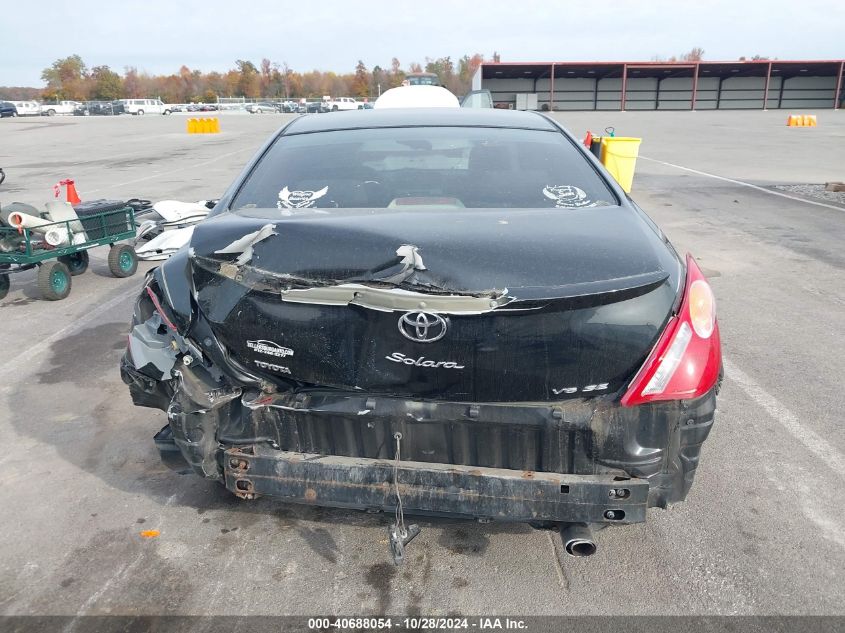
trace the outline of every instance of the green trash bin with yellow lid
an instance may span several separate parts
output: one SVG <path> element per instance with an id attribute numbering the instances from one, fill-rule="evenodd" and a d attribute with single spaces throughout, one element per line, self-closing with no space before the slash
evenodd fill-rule
<path id="1" fill-rule="evenodd" d="M 601 159 L 608 171 L 617 181 L 626 193 L 630 193 L 632 185 L 641 138 L 602 136 Z"/>

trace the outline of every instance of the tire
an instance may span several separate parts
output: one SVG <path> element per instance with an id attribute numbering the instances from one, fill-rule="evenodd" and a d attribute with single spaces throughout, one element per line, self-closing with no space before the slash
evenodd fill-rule
<path id="1" fill-rule="evenodd" d="M 10 287 L 10 282 L 8 274 L 2 274 L 0 277 L 0 300 L 6 297 L 9 291 Z"/>
<path id="2" fill-rule="evenodd" d="M 144 115 L 144 111 L 141 109 L 140 108 L 137 112 L 138 117 L 139 116 L 143 116 Z"/>
<path id="3" fill-rule="evenodd" d="M 87 251 L 81 251 L 70 255 L 59 257 L 58 260 L 67 266 L 72 276 L 77 276 L 83 274 L 88 269 L 89 263 L 89 255 Z"/>
<path id="4" fill-rule="evenodd" d="M 11 117 L 13 118 L 16 118 L 18 115 L 16 111 L 14 111 L 11 113 Z"/>
<path id="5" fill-rule="evenodd" d="M 55 116 L 56 113 L 54 109 L 48 109 L 47 112 L 47 116 L 51 116 L 49 117 Z"/>
<path id="6" fill-rule="evenodd" d="M 335 105 L 332 107 L 332 111 L 338 111 L 338 107 L 339 106 Z"/>
<path id="7" fill-rule="evenodd" d="M 133 247 L 127 244 L 120 244 L 112 246 L 108 256 L 108 265 L 112 275 L 118 278 L 123 278 L 133 276 L 137 270 L 138 262 L 137 256 Z"/>
<path id="8" fill-rule="evenodd" d="M 171 110 L 164 110 L 162 114 L 165 115 L 169 115 L 171 114 Z"/>
<path id="9" fill-rule="evenodd" d="M 54 301 L 61 300 L 67 297 L 70 293 L 72 285 L 71 274 L 67 266 L 63 263 L 57 260 L 44 262 L 39 268 L 37 278 L 37 284 L 42 297 L 47 300 Z"/>

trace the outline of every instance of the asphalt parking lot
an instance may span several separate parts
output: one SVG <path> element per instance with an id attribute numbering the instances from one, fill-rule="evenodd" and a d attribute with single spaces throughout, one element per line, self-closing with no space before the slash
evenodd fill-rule
<path id="1" fill-rule="evenodd" d="M 712 283 L 718 300 L 726 373 L 718 416 L 688 501 L 667 511 L 650 509 L 648 523 L 598 533 L 599 552 L 589 559 L 566 558 L 556 536 L 521 526 L 425 521 L 404 568 L 393 567 L 388 552 L 385 516 L 294 506 L 267 499 L 244 501 L 188 472 L 184 464 L 163 462 L 151 441 L 166 415 L 133 406 L 118 373 L 131 306 L 143 275 L 119 280 L 108 275 L 105 250 L 93 251 L 90 272 L 74 279 L 72 295 L 60 303 L 40 300 L 32 271 L 12 277 L 12 292 L 0 303 L 2 359 L 0 366 L 0 426 L 5 448 L 0 457 L 0 614 L 419 614 L 845 614 L 842 586 L 845 563 L 845 497 L 837 491 L 845 484 L 844 390 L 839 380 L 845 373 L 845 207 L 773 193 L 771 185 L 845 180 L 845 112 L 819 111 L 819 128 L 785 128 L 786 112 L 625 112 L 555 114 L 579 136 L 612 124 L 619 134 L 644 137 L 632 196 L 663 228 L 679 251 L 693 251 Z M 220 135 L 186 135 L 184 117 L 10 119 L 0 121 L 0 164 L 6 171 L 0 202 L 46 202 L 56 181 L 72 177 L 83 200 L 103 197 L 195 200 L 219 196 L 255 150 L 290 115 L 222 116 Z M 158 538 L 142 539 L 141 530 L 160 530 Z"/>

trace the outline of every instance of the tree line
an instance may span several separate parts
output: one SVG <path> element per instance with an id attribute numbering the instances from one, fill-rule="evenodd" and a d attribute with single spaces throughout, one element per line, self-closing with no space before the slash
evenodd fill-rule
<path id="1" fill-rule="evenodd" d="M 459 96 L 469 91 L 473 74 L 484 59 L 483 54 L 463 55 L 455 61 L 450 57 L 426 58 L 424 65 L 413 61 L 405 69 L 395 56 L 387 67 L 377 65 L 370 69 L 360 59 L 352 72 L 344 73 L 317 70 L 299 72 L 289 67 L 286 62 L 275 62 L 265 58 L 257 65 L 248 60 L 236 59 L 234 67 L 225 72 L 205 72 L 182 65 L 177 72 L 169 75 L 153 75 L 128 65 L 121 74 L 104 65 L 88 67 L 80 56 L 76 54 L 57 60 L 42 72 L 41 77 L 46 87 L 42 89 L 25 87 L 0 87 L 0 99 L 28 99 L 89 101 L 128 98 L 160 98 L 166 103 L 215 102 L 221 97 L 288 99 L 352 96 L 362 98 L 376 98 L 381 92 L 400 85 L 408 73 L 429 72 L 437 74 L 442 85 Z M 499 54 L 494 52 L 492 60 L 499 61 Z"/>

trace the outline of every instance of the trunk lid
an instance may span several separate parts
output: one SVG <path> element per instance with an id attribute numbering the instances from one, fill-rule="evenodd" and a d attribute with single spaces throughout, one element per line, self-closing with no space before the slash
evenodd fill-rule
<path id="1" fill-rule="evenodd" d="M 543 401 L 614 393 L 632 377 L 654 344 L 676 301 L 682 264 L 658 235 L 632 210 L 621 206 L 570 210 L 395 210 L 311 212 L 280 218 L 279 211 L 254 209 L 218 216 L 197 226 L 191 243 L 196 300 L 218 338 L 240 364 L 257 373 L 279 379 L 345 389 L 432 399 L 489 402 Z M 250 233 L 261 232 L 261 239 L 249 245 L 252 254 L 217 253 Z"/>

